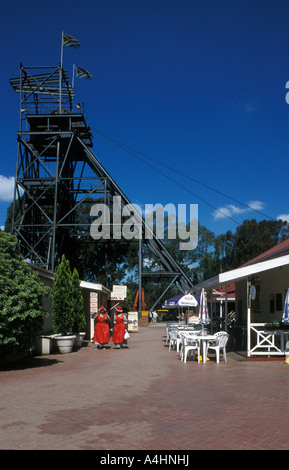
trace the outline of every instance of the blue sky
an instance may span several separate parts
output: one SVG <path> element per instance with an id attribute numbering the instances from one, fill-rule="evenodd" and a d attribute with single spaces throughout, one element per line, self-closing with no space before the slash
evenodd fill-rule
<path id="1" fill-rule="evenodd" d="M 73 64 L 86 68 L 94 75 L 92 80 L 79 79 L 75 81 L 76 101 L 84 102 L 87 121 L 94 135 L 94 152 L 132 202 L 140 204 L 199 204 L 199 222 L 217 234 L 236 229 L 244 219 L 276 219 L 281 216 L 289 220 L 288 191 L 289 149 L 289 106 L 286 102 L 286 84 L 289 79 L 289 0 L 113 0 L 51 1 L 41 7 L 38 1 L 7 2 L 1 9 L 1 69 L 2 110 L 0 168 L 0 226 L 4 225 L 7 208 L 11 201 L 13 179 L 15 171 L 19 117 L 19 98 L 9 84 L 9 79 L 18 76 L 20 61 L 25 66 L 58 65 L 60 60 L 61 32 L 73 35 L 80 43 L 80 49 L 65 48 L 63 65 L 71 77 Z M 122 150 L 100 135 L 97 130 L 153 158 L 143 161 Z"/>

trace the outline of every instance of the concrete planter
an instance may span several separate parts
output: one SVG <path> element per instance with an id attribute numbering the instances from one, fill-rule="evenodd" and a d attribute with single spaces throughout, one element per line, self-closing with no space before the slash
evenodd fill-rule
<path id="1" fill-rule="evenodd" d="M 86 334 L 85 332 L 81 332 L 76 334 L 76 338 L 75 340 L 74 347 L 79 348 L 83 345 L 82 344 L 84 338 Z"/>
<path id="2" fill-rule="evenodd" d="M 37 338 L 37 353 L 41 355 L 47 355 L 51 354 L 52 350 L 52 338 L 49 336 L 42 335 Z"/>
<path id="3" fill-rule="evenodd" d="M 55 339 L 60 353 L 63 354 L 69 353 L 72 351 L 73 347 L 76 337 L 76 335 L 71 335 L 67 336 L 56 336 Z"/>

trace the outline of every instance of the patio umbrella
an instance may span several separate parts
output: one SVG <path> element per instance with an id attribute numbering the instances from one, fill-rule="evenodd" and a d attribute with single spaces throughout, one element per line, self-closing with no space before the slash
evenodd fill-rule
<path id="1" fill-rule="evenodd" d="M 162 307 L 162 308 L 166 308 L 170 309 L 174 308 L 187 307 L 198 307 L 200 298 L 191 294 L 186 294 L 184 295 L 179 295 L 169 299 L 165 301 Z"/>
<path id="2" fill-rule="evenodd" d="M 289 322 L 289 289 L 288 287 L 287 291 L 284 305 L 282 318 L 282 322 L 287 323 L 285 322 Z"/>
<path id="3" fill-rule="evenodd" d="M 202 289 L 200 299 L 200 300 L 199 319 L 200 323 L 210 323 L 210 321 L 208 307 L 206 295 L 203 287 Z"/>
<path id="4" fill-rule="evenodd" d="M 162 306 L 162 308 L 168 308 L 170 309 L 182 306 L 185 307 L 195 307 L 199 305 L 199 301 L 200 301 L 199 297 L 195 296 L 191 294 L 187 294 L 183 295 L 179 295 L 166 300 Z"/>

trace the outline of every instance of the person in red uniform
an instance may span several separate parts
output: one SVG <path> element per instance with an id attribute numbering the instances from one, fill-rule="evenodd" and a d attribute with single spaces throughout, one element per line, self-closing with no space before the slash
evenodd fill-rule
<path id="1" fill-rule="evenodd" d="M 94 330 L 94 335 L 93 340 L 96 344 L 96 348 L 94 349 L 105 349 L 104 347 L 110 340 L 110 334 L 109 325 L 110 319 L 105 307 L 101 306 L 99 309 L 99 311 L 95 316 L 95 320 L 96 322 Z"/>
<path id="2" fill-rule="evenodd" d="M 117 349 L 121 348 L 123 345 L 126 326 L 124 322 L 126 321 L 126 317 L 124 313 L 123 312 L 121 307 L 117 306 L 115 309 L 115 317 L 114 315 L 115 325 L 113 330 L 113 334 L 112 341 Z"/>

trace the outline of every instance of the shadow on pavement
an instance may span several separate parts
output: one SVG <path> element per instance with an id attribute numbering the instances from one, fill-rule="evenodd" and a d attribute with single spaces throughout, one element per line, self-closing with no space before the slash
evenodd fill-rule
<path id="1" fill-rule="evenodd" d="M 34 368 L 45 367 L 53 365 L 58 363 L 62 363 L 63 361 L 54 358 L 40 357 L 28 357 L 22 359 L 16 360 L 12 362 L 8 362 L 4 364 L 0 364 L 0 371 L 21 370 L 29 369 Z"/>

